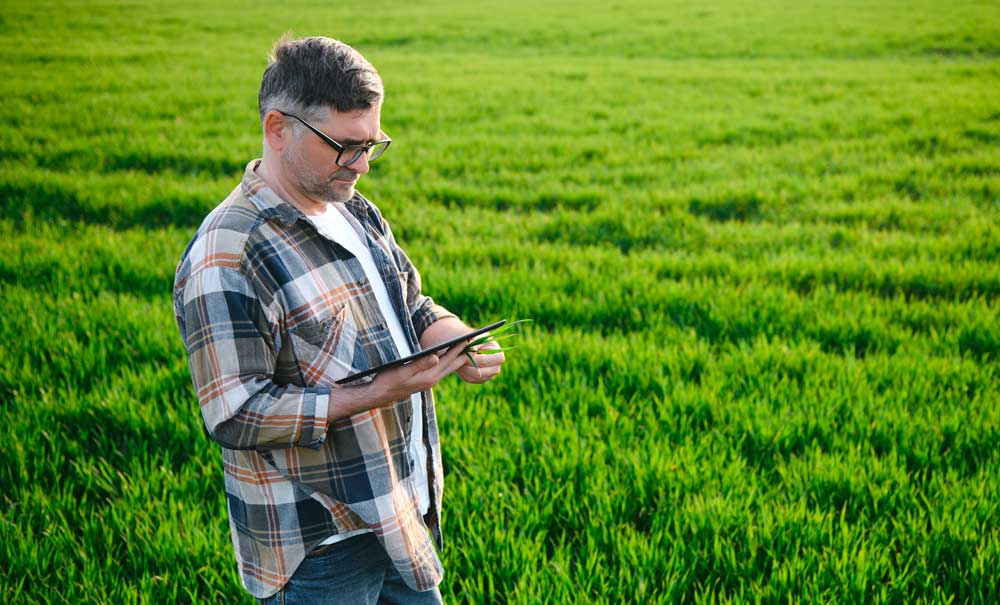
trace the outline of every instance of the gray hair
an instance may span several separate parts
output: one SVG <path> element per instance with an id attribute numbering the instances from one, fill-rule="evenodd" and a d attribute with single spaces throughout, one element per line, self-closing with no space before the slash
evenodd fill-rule
<path id="1" fill-rule="evenodd" d="M 277 109 L 298 115 L 304 119 L 321 121 L 328 107 L 340 112 L 370 109 L 380 104 L 384 96 L 383 84 L 377 71 L 361 54 L 347 44 L 327 37 L 313 37 L 294 39 L 284 36 L 275 44 L 262 78 L 258 101 L 261 121 L 270 110 Z M 297 134 L 304 127 L 294 120 Z"/>

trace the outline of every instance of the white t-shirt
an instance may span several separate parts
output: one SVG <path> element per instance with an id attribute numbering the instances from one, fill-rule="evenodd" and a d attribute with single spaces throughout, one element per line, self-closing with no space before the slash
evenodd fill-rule
<path id="1" fill-rule="evenodd" d="M 314 224 L 322 235 L 338 243 L 354 255 L 359 261 L 370 283 L 378 304 L 400 356 L 404 357 L 412 353 L 403 331 L 400 321 L 393 309 L 385 284 L 377 269 L 369 249 L 344 215 L 343 203 L 330 203 L 322 214 L 308 217 Z M 410 396 L 413 407 L 410 454 L 415 463 L 413 481 L 418 497 L 418 504 L 421 514 L 425 514 L 429 508 L 429 497 L 426 467 L 427 457 L 423 439 L 422 400 L 419 392 Z M 372 530 L 365 529 L 334 535 L 324 540 L 321 544 L 331 544 Z"/>

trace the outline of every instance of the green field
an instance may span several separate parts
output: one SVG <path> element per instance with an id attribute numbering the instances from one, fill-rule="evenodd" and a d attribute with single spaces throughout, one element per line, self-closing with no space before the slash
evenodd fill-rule
<path id="1" fill-rule="evenodd" d="M 382 127 L 396 142 L 358 187 L 379 206 L 424 277 L 425 291 L 473 325 L 504 318 L 533 318 L 500 378 L 480 388 L 449 377 L 437 390 L 446 475 L 442 590 L 448 603 L 1000 603 L 1000 5 L 994 1 L 809 1 L 681 3 L 651 0 L 479 3 L 439 0 L 428 2 L 221 4 L 5 2 L 0 17 L 0 467 L 0 603 L 252 603 L 240 585 L 229 537 L 219 448 L 205 435 L 170 303 L 174 267 L 202 217 L 232 189 L 262 144 L 255 97 L 269 47 L 284 32 L 330 35 L 355 46 L 379 68 L 387 88 Z"/>

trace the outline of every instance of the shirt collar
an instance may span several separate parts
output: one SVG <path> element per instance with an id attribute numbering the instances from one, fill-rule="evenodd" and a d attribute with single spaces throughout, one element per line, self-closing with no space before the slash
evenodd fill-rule
<path id="1" fill-rule="evenodd" d="M 277 195 L 255 171 L 262 160 L 258 158 L 251 161 L 246 166 L 241 185 L 246 198 L 251 201 L 264 218 L 277 220 L 287 227 L 306 217 L 304 213 L 291 203 Z M 372 220 L 370 203 L 356 190 L 351 199 L 344 203 L 347 210 L 363 223 Z M 379 224 L 376 219 L 374 224 Z"/>

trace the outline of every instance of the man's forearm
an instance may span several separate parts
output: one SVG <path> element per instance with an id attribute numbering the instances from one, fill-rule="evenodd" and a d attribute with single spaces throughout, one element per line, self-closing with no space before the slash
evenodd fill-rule
<path id="1" fill-rule="evenodd" d="M 373 381 L 365 384 L 340 388 L 334 388 L 330 390 L 327 419 L 330 423 L 376 407 L 385 403 L 384 398 Z"/>
<path id="2" fill-rule="evenodd" d="M 472 330 L 455 316 L 449 316 L 438 320 L 428 326 L 420 338 L 420 345 L 423 350 L 433 345 L 463 334 Z"/>

